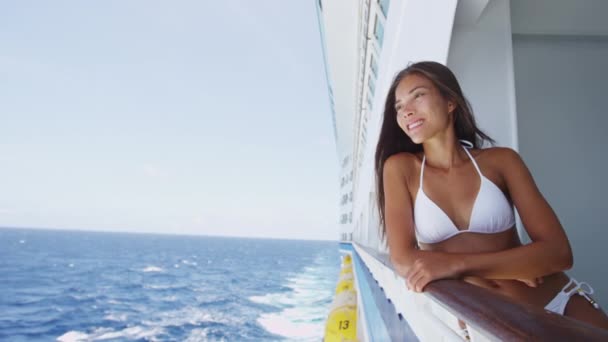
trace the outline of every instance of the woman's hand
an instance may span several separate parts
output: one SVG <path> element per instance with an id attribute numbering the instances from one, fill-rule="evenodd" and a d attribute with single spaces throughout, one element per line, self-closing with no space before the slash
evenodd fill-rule
<path id="1" fill-rule="evenodd" d="M 541 277 L 537 277 L 539 278 L 529 279 L 517 279 L 517 280 L 526 284 L 527 286 L 535 288 L 539 285 L 543 283 L 543 278 Z"/>
<path id="2" fill-rule="evenodd" d="M 416 259 L 408 271 L 405 276 L 407 289 L 417 292 L 422 292 L 427 284 L 435 280 L 459 277 L 462 269 L 462 264 L 457 255 L 453 254 L 452 255 L 441 253 L 432 252 L 425 255 L 421 255 L 418 259 Z"/>

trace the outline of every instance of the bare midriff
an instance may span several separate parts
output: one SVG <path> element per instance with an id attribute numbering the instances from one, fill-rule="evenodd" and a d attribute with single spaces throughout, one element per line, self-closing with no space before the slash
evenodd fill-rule
<path id="1" fill-rule="evenodd" d="M 519 280 L 488 279 L 474 276 L 467 276 L 461 279 L 467 282 L 485 288 L 489 289 L 495 292 L 509 297 L 521 302 L 525 302 L 540 307 L 544 307 L 568 282 L 570 278 L 562 272 L 553 274 L 542 277 L 543 282 L 536 287 L 532 287 Z M 428 244 L 420 243 L 421 250 L 438 251 L 452 253 L 480 253 L 497 252 L 516 247 L 521 245 L 515 227 L 500 233 L 487 234 L 470 232 L 459 234 L 439 243 Z"/>

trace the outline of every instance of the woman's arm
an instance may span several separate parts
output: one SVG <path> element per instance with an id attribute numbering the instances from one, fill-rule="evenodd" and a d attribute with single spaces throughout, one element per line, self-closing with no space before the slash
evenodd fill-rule
<path id="1" fill-rule="evenodd" d="M 564 230 L 555 213 L 538 189 L 528 169 L 516 151 L 506 148 L 497 148 L 495 157 L 503 166 L 503 176 L 513 203 L 517 209 L 526 230 L 532 241 L 530 244 L 503 251 L 482 256 L 470 255 L 464 256 L 463 261 L 464 273 L 488 278 L 501 279 L 533 278 L 565 270 L 571 268 L 573 261 L 572 251 Z"/>
<path id="2" fill-rule="evenodd" d="M 532 241 L 530 244 L 498 252 L 486 253 L 456 254 L 448 254 L 444 253 L 419 255 L 403 275 L 406 279 L 409 288 L 420 291 L 431 281 L 456 275 L 463 276 L 467 275 L 495 279 L 532 279 L 568 269 L 572 266 L 572 252 L 566 235 L 557 217 L 536 186 L 530 173 L 521 158 L 515 151 L 505 148 L 497 148 L 493 157 L 504 166 L 502 174 L 512 200 Z"/>
<path id="3" fill-rule="evenodd" d="M 415 235 L 413 215 L 413 207 L 406 175 L 412 174 L 415 169 L 415 156 L 407 153 L 401 153 L 392 156 L 386 160 L 383 170 L 383 174 L 385 201 L 385 215 L 386 237 L 389 249 L 390 259 L 398 274 L 405 276 L 411 268 L 422 260 L 427 260 L 429 256 L 436 255 L 450 256 L 448 253 L 424 251 L 418 249 Z M 440 277 L 448 277 L 450 274 L 441 273 Z M 454 272 L 458 269 L 454 268 Z"/>

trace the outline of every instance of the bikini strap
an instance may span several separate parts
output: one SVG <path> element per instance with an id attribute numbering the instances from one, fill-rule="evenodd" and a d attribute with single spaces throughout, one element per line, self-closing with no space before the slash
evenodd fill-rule
<path id="1" fill-rule="evenodd" d="M 463 144 L 463 148 L 466 153 L 469 157 L 474 166 L 478 173 L 481 178 L 483 176 L 475 160 L 466 147 Z"/>
<path id="2" fill-rule="evenodd" d="M 427 156 L 423 155 L 423 160 L 421 165 L 420 178 L 419 189 L 423 190 L 423 176 L 425 164 L 426 157 Z"/>
<path id="3" fill-rule="evenodd" d="M 594 289 L 586 282 L 577 282 L 574 278 L 570 278 L 570 281 L 563 287 L 562 291 L 566 296 L 570 297 L 575 294 L 577 294 L 583 297 L 593 306 L 597 309 L 601 309 L 600 308 L 599 304 L 589 296 L 594 293 Z M 572 286 L 574 286 L 569 290 L 565 290 Z"/>
<path id="4" fill-rule="evenodd" d="M 461 145 L 466 147 L 470 149 L 474 147 L 473 143 L 470 142 L 470 141 L 462 139 L 459 139 L 459 141 L 461 144 Z"/>

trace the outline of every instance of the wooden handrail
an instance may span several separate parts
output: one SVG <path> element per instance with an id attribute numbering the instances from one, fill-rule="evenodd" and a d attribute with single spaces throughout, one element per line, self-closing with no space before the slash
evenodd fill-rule
<path id="1" fill-rule="evenodd" d="M 550 313 L 540 308 L 517 302 L 506 297 L 498 295 L 489 290 L 458 280 L 440 280 L 431 283 L 426 286 L 424 293 L 429 296 L 451 313 L 487 336 L 503 340 L 520 340 L 583 341 L 608 341 L 608 331 L 558 314 Z M 389 259 L 388 255 L 367 247 L 357 245 L 387 267 L 395 271 Z"/>

